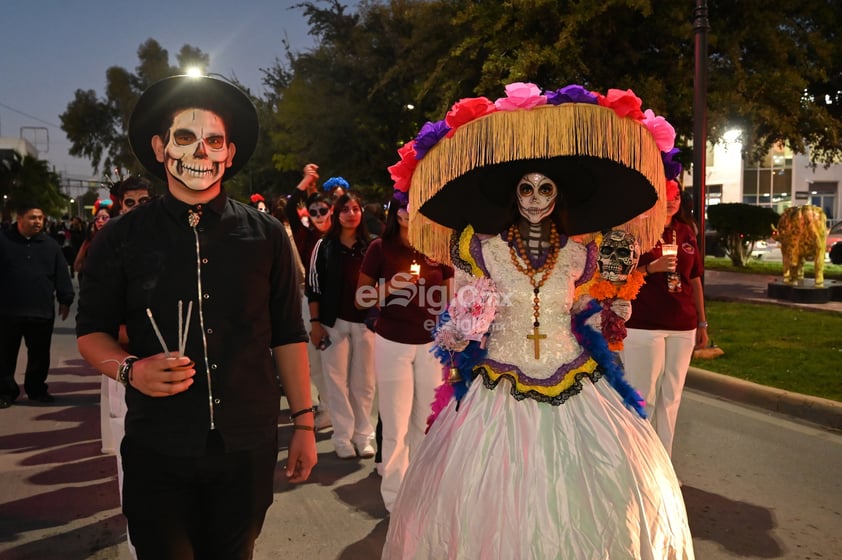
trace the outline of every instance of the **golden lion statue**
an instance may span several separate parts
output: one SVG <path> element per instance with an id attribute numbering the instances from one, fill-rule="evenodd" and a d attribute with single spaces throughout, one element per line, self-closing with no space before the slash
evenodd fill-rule
<path id="1" fill-rule="evenodd" d="M 781 247 L 784 282 L 788 284 L 796 284 L 804 278 L 804 261 L 813 261 L 815 266 L 815 287 L 822 287 L 824 282 L 823 272 L 827 231 L 827 221 L 826 216 L 822 208 L 811 205 L 788 207 L 782 215 L 773 234 L 774 238 L 780 242 Z"/>

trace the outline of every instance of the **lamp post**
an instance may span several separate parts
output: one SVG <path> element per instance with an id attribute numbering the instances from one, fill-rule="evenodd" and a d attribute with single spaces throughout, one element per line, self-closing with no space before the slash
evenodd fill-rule
<path id="1" fill-rule="evenodd" d="M 693 159 L 693 195 L 695 203 L 695 216 L 699 225 L 698 245 L 704 263 L 705 247 L 705 233 L 706 173 L 707 124 L 706 100 L 707 82 L 707 34 L 710 28 L 708 17 L 707 0 L 697 0 L 694 12 L 695 57 L 694 96 Z"/>

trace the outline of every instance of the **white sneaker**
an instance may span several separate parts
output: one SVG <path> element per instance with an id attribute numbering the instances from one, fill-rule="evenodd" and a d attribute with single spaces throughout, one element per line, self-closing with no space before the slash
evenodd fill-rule
<path id="1" fill-rule="evenodd" d="M 356 446 L 359 457 L 364 458 L 371 458 L 375 456 L 375 450 L 370 443 L 367 443 L 361 447 L 360 446 Z"/>
<path id="2" fill-rule="evenodd" d="M 328 414 L 322 411 L 318 411 L 315 415 L 315 426 L 316 430 L 321 430 L 332 427 L 332 423 Z"/>
<path id="3" fill-rule="evenodd" d="M 353 445 L 349 443 L 335 443 L 334 445 L 337 456 L 341 459 L 348 459 L 355 458 L 357 455 L 356 451 Z"/>

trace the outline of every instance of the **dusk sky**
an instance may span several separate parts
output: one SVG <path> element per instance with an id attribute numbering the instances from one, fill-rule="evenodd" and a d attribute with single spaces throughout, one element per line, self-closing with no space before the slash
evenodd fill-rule
<path id="1" fill-rule="evenodd" d="M 289 9 L 301 0 L 169 0 L 124 1 L 120 0 L 0 0 L 3 16 L 0 20 L 0 137 L 18 137 L 22 134 L 39 148 L 39 157 L 54 166 L 57 172 L 72 178 L 91 178 L 93 174 L 89 161 L 69 156 L 70 144 L 60 126 L 59 116 L 73 99 L 76 89 L 93 89 L 100 98 L 105 97 L 105 71 L 112 66 L 119 66 L 133 72 L 138 64 L 137 48 L 151 37 L 169 52 L 171 65 L 176 63 L 175 56 L 184 44 L 189 44 L 210 55 L 209 71 L 236 78 L 256 93 L 263 93 L 261 68 L 269 68 L 283 55 L 281 40 L 286 36 L 295 50 L 308 50 L 314 43 L 300 8 Z M 342 2 L 353 7 L 356 2 Z"/>

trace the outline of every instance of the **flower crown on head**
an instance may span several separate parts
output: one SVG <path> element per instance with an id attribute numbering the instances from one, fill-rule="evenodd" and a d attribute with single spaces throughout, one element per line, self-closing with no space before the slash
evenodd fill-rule
<path id="1" fill-rule="evenodd" d="M 609 89 L 606 95 L 590 91 L 579 85 L 569 85 L 553 91 L 542 92 L 536 84 L 522 82 L 516 82 L 505 86 L 506 96 L 493 102 L 485 97 L 465 98 L 455 103 L 443 120 L 425 123 L 415 138 L 397 150 L 401 160 L 388 168 L 395 191 L 405 193 L 409 190 L 413 173 L 419 161 L 443 138 L 451 138 L 459 127 L 492 113 L 502 111 L 527 110 L 546 105 L 560 105 L 568 103 L 582 103 L 602 106 L 612 109 L 619 117 L 630 118 L 642 123 L 652 134 L 661 152 L 666 178 L 670 180 L 678 176 L 682 169 L 681 163 L 672 161 L 679 151 L 674 145 L 676 134 L 674 129 L 664 117 L 656 115 L 651 109 L 641 111 L 642 101 L 632 90 Z"/>
<path id="2" fill-rule="evenodd" d="M 346 180 L 340 176 L 338 177 L 332 177 L 327 180 L 323 185 L 323 189 L 326 191 L 330 191 L 335 188 L 340 187 L 344 190 L 349 190 L 350 186 L 347 180 Z"/>
<path id="3" fill-rule="evenodd" d="M 110 199 L 105 199 L 99 200 L 99 199 L 95 201 L 92 213 L 94 216 L 100 209 L 104 209 L 108 210 L 111 209 L 113 205 L 113 201 Z"/>
<path id="4" fill-rule="evenodd" d="M 533 83 L 517 82 L 505 86 L 506 95 L 493 102 L 484 96 L 458 100 L 440 121 L 424 123 L 416 137 L 397 150 L 400 160 L 388 168 L 393 183 L 396 199 L 407 199 L 414 211 L 410 213 L 410 242 L 428 255 L 446 260 L 452 229 L 425 216 L 421 208 L 442 190 L 477 169 L 531 160 L 548 161 L 555 158 L 578 157 L 609 160 L 639 174 L 653 186 L 658 200 L 651 209 L 617 228 L 626 230 L 639 238 L 642 246 L 649 247 L 661 232 L 663 222 L 657 216 L 665 213 L 664 180 L 676 177 L 681 171 L 681 164 L 673 161 L 679 150 L 674 147 L 676 131 L 667 120 L 650 109 L 642 110 L 642 100 L 631 90 L 609 89 L 606 94 L 591 91 L 580 85 L 570 85 L 554 90 L 542 90 Z"/>

